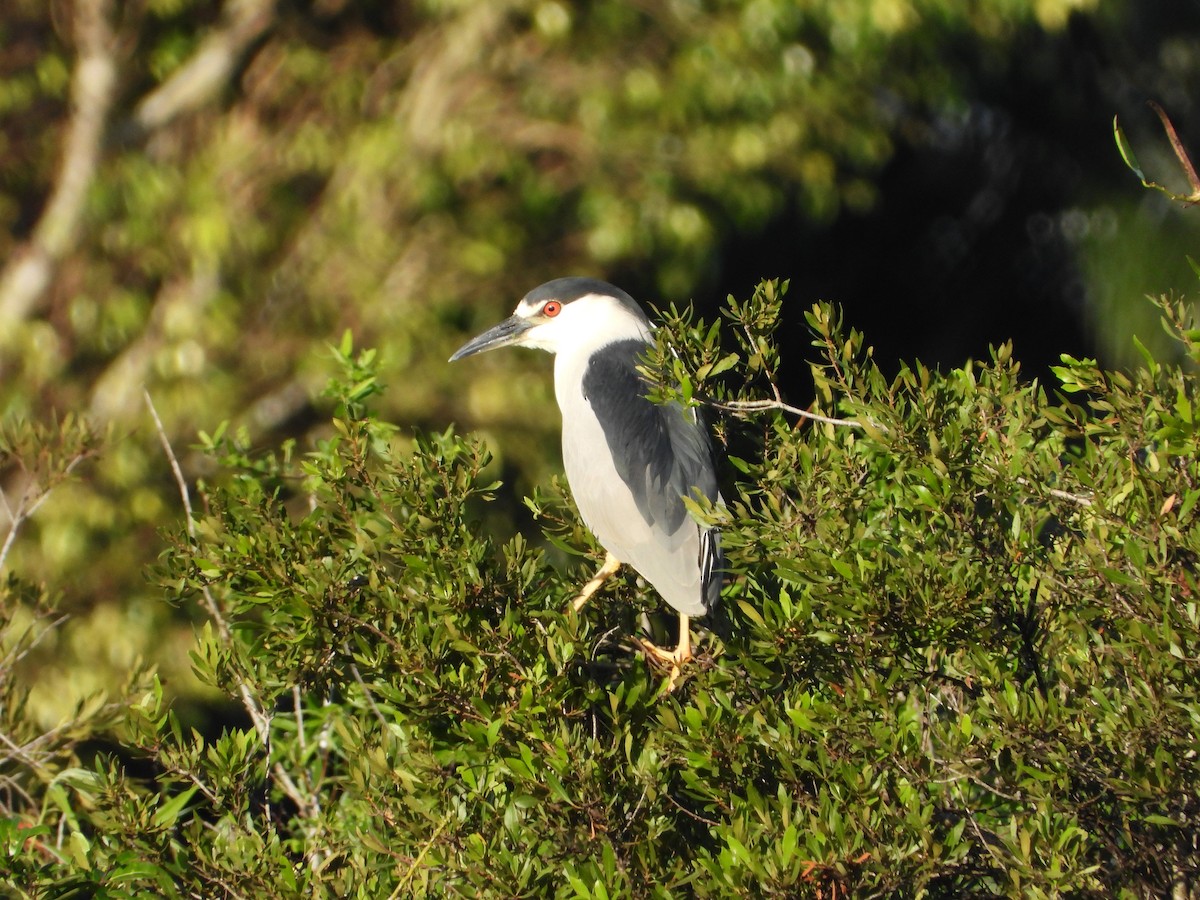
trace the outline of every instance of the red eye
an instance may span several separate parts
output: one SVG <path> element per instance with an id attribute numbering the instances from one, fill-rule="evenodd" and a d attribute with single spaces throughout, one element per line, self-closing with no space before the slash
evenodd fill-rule
<path id="1" fill-rule="evenodd" d="M 544 304 L 541 311 L 543 315 L 551 318 L 556 316 L 561 312 L 562 306 L 559 301 L 551 300 Z"/>

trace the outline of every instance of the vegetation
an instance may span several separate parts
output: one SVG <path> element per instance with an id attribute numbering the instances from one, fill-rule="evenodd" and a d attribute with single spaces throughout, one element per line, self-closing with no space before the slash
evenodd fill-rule
<path id="1" fill-rule="evenodd" d="M 1198 604 L 1195 594 L 1200 488 L 1196 377 L 1152 359 L 1128 377 L 1068 358 L 1059 372 L 1064 400 L 1022 380 L 1007 344 L 989 362 L 937 375 L 917 365 L 885 379 L 854 331 L 844 335 L 831 308 L 816 305 L 807 316 L 819 353 L 812 365 L 822 410 L 857 424 L 800 426 L 781 408 L 756 414 L 748 433 L 727 507 L 697 511 L 722 522 L 733 577 L 723 607 L 683 685 L 672 695 L 629 644 L 642 611 L 657 617 L 660 604 L 628 574 L 582 615 L 566 610 L 588 562 L 557 568 L 521 535 L 499 545 L 479 529 L 477 509 L 492 497 L 485 448 L 452 432 L 409 434 L 372 416 L 375 354 L 343 348 L 333 436 L 309 452 L 254 453 L 228 432 L 201 438 L 218 474 L 201 484 L 193 515 L 157 575 L 169 595 L 205 614 L 192 662 L 200 679 L 243 707 L 246 723 L 209 736 L 182 727 L 156 679 L 134 691 L 117 730 L 120 747 L 85 766 L 56 762 L 72 735 L 50 735 L 33 751 L 8 752 L 4 850 L 13 888 L 111 895 L 603 896 L 916 894 L 1153 896 L 1196 889 Z M 770 282 L 727 311 L 735 357 L 716 355 L 725 328 L 675 315 L 668 329 L 683 361 L 659 353 L 657 365 L 685 374 L 683 389 L 736 408 L 754 380 L 770 379 L 783 285 Z M 551 544 L 583 557 L 599 555 L 557 486 L 529 501 Z M 1163 303 L 1164 322 L 1193 359 L 1200 347 L 1178 304 Z M 19 694 L 11 685 L 5 734 L 28 734 Z"/>
<path id="2" fill-rule="evenodd" d="M 737 291 L 720 310 L 663 304 L 659 348 L 646 363 L 657 396 L 703 407 L 723 447 L 726 505 L 692 512 L 720 523 L 732 572 L 719 611 L 697 624 L 700 656 L 675 693 L 629 644 L 638 633 L 669 641 L 675 617 L 627 570 L 579 615 L 567 603 L 601 555 L 559 479 L 547 360 L 498 355 L 459 372 L 442 363 L 464 332 L 493 320 L 543 276 L 597 271 L 654 300 L 711 292 L 724 263 L 787 216 L 816 231 L 878 204 L 882 171 L 899 147 L 938 142 L 972 114 L 984 77 L 1068 28 L 1101 35 L 1153 20 L 1147 5 L 1051 0 L 573 4 L 511 0 L 278 4 L 263 0 L 12 0 L 0 18 L 0 566 L 0 895 L 20 897 L 227 896 L 1051 896 L 1200 897 L 1197 833 L 1197 378 L 1200 338 L 1178 296 L 1142 304 L 1166 329 L 1130 342 L 1137 364 L 1122 369 L 1064 355 L 1050 382 L 1023 374 L 1012 344 L 943 371 L 878 357 L 837 307 L 772 280 Z M 1127 309 L 1192 232 L 1122 219 L 1088 265 Z M 1126 110 L 1101 122 L 1139 178 L 1175 198 L 1196 193 L 1182 113 L 1150 139 Z M 1147 40 L 1166 108 L 1188 110 L 1186 10 Z M 1188 173 L 1186 193 L 1169 177 L 1172 152 Z"/>

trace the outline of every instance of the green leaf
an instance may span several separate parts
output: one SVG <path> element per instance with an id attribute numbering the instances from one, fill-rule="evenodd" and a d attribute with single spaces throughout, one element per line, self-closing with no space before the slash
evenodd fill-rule
<path id="1" fill-rule="evenodd" d="M 1159 369 L 1158 365 L 1150 351 L 1145 346 L 1136 335 L 1132 335 L 1132 341 L 1135 347 L 1145 362 L 1149 373 L 1152 377 L 1156 377 Z"/>
<path id="2" fill-rule="evenodd" d="M 761 628 L 765 628 L 766 624 L 759 611 L 746 601 L 738 599 L 737 604 L 744 614 Z"/>
<path id="3" fill-rule="evenodd" d="M 1136 159 L 1134 152 L 1119 124 L 1118 117 L 1114 116 L 1113 123 L 1114 138 L 1120 154 L 1125 163 L 1137 176 L 1141 181 L 1145 182 L 1146 178 Z"/>
<path id="4" fill-rule="evenodd" d="M 172 797 L 160 806 L 153 815 L 152 820 L 156 826 L 169 828 L 174 825 L 199 788 L 193 785 Z"/>
<path id="5" fill-rule="evenodd" d="M 735 352 L 731 352 L 720 359 L 712 365 L 706 377 L 712 377 L 734 368 L 740 362 L 740 355 Z"/>
<path id="6" fill-rule="evenodd" d="M 1170 817 L 1159 814 L 1151 813 L 1139 817 L 1142 821 L 1148 824 L 1166 827 L 1172 827 L 1176 828 L 1180 827 L 1180 823 L 1176 820 Z"/>
<path id="7" fill-rule="evenodd" d="M 798 844 L 798 834 L 795 823 L 789 823 L 785 829 L 780 844 L 780 854 L 781 862 L 784 867 L 788 866 L 796 852 Z"/>

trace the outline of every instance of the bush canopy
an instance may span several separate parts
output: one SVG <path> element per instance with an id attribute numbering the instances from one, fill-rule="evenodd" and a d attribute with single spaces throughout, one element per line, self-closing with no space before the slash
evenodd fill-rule
<path id="1" fill-rule="evenodd" d="M 126 702 L 87 707 L 69 729 L 40 733 L 26 716 L 13 664 L 54 620 L 17 615 L 39 591 L 11 577 L 4 586 L 0 874 L 13 896 L 681 897 L 686 896 L 1195 896 L 1197 889 L 1198 705 L 1200 494 L 1197 427 L 1199 337 L 1177 301 L 1158 304 L 1185 362 L 1146 361 L 1128 375 L 1065 357 L 1055 391 L 1023 379 L 1006 344 L 990 360 L 939 373 L 915 364 L 885 376 L 863 340 L 826 304 L 807 312 L 818 422 L 778 402 L 776 331 L 787 283 L 766 282 L 711 324 L 669 309 L 646 370 L 665 396 L 706 407 L 727 449 L 725 506 L 692 511 L 721 525 L 731 571 L 719 615 L 698 622 L 699 655 L 674 693 L 629 643 L 671 621 L 655 594 L 627 570 L 579 615 L 567 603 L 601 555 L 556 480 L 526 500 L 537 529 L 500 543 L 480 523 L 496 491 L 484 445 L 453 430 L 417 434 L 376 418 L 376 354 L 341 343 L 331 436 L 306 453 L 290 443 L 264 453 L 224 428 L 200 438 L 212 471 L 188 498 L 192 512 L 151 577 L 203 623 L 191 662 L 200 678 L 238 710 L 241 723 L 206 733 L 182 726 L 152 673 L 130 686 Z M 90 438 L 63 422 L 56 447 L 30 426 L 6 432 L 3 452 L 52 477 L 86 455 Z"/>

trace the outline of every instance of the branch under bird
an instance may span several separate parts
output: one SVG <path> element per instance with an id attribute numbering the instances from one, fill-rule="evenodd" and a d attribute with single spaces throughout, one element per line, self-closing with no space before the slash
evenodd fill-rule
<path id="1" fill-rule="evenodd" d="M 635 300 L 623 290 L 594 278 L 569 277 L 552 280 L 527 293 L 510 317 L 464 344 L 449 361 L 505 346 L 533 347 L 555 354 L 554 377 L 556 398 L 562 414 L 562 451 L 566 475 L 582 519 L 608 553 L 603 565 L 572 602 L 577 611 L 624 562 L 642 575 L 679 614 L 679 643 L 673 651 L 639 640 L 649 657 L 669 667 L 668 690 L 674 688 L 684 662 L 691 658 L 690 618 L 708 614 L 719 598 L 723 577 L 723 559 L 718 530 L 700 524 L 688 514 L 683 498 L 701 496 L 711 502 L 720 502 L 711 440 L 694 412 L 675 403 L 657 404 L 646 398 L 650 387 L 637 368 L 653 340 L 651 323 Z"/>

